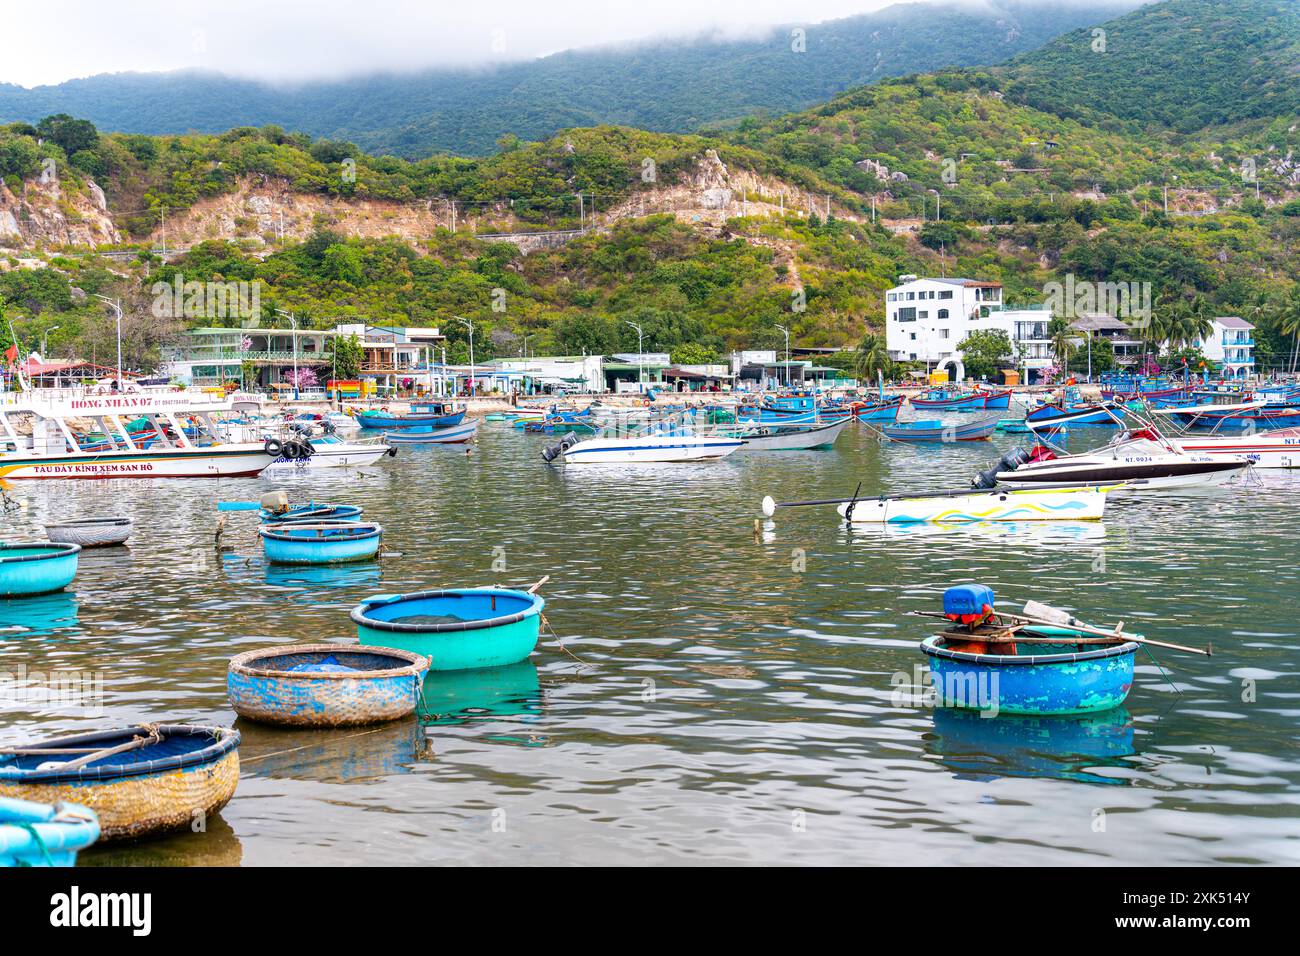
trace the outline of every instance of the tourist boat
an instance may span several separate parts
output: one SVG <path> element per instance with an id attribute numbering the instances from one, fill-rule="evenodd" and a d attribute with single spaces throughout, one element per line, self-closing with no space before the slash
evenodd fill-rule
<path id="1" fill-rule="evenodd" d="M 741 405 L 736 408 L 736 422 L 756 422 L 762 424 L 819 424 L 837 421 L 852 416 L 852 407 L 848 405 L 831 406 L 812 395 L 781 395 L 767 397 L 758 405 Z"/>
<path id="2" fill-rule="evenodd" d="M 213 417 L 232 411 L 229 400 L 183 392 L 103 394 L 84 389 L 34 389 L 22 392 L 0 394 L 0 478 L 18 478 L 223 477 L 256 475 L 276 458 L 261 441 L 226 443 L 219 441 L 220 428 Z M 83 450 L 71 426 L 77 420 L 89 419 L 97 430 L 111 439 L 111 448 L 98 443 L 92 451 Z M 145 443 L 133 440 L 123 420 L 148 419 L 154 438 Z M 186 427 L 200 436 L 191 439 Z"/>
<path id="3" fill-rule="evenodd" d="M 921 649 L 928 659 L 931 680 L 939 705 L 979 711 L 989 715 L 1060 715 L 1093 713 L 1122 705 L 1133 684 L 1135 655 L 1141 644 L 1118 630 L 1105 637 L 1099 629 L 1041 624 L 1015 614 L 1005 618 L 995 610 L 993 591 L 982 585 L 963 585 L 945 590 L 942 616 L 950 622 L 950 629 L 922 641 Z"/>
<path id="4" fill-rule="evenodd" d="M 273 563 L 290 564 L 328 564 L 369 559 L 377 555 L 383 531 L 380 525 L 368 522 L 344 520 L 278 523 L 263 524 L 258 530 L 267 560 Z"/>
<path id="5" fill-rule="evenodd" d="M 976 393 L 984 396 L 984 402 L 983 407 L 987 410 L 1009 410 L 1012 394 L 1012 390 L 1003 390 L 999 391 L 981 391 Z"/>
<path id="6" fill-rule="evenodd" d="M 76 574 L 81 546 L 69 543 L 0 543 L 0 598 L 27 597 L 59 591 L 71 584 Z"/>
<path id="7" fill-rule="evenodd" d="M 1269 405 L 1263 399 L 1246 402 L 1217 402 L 1187 406 L 1175 406 L 1154 409 L 1152 413 L 1169 416 L 1187 428 L 1266 430 L 1300 425 L 1300 408 L 1288 405 Z"/>
<path id="8" fill-rule="evenodd" d="M 980 441 L 989 439 L 997 427 L 998 420 L 995 416 L 957 424 L 951 424 L 938 420 L 924 420 L 887 424 L 881 430 L 886 438 L 895 441 L 909 443 L 946 443 L 962 441 Z"/>
<path id="9" fill-rule="evenodd" d="M 410 412 L 405 415 L 396 415 L 383 410 L 369 410 L 358 413 L 356 420 L 364 429 L 401 429 L 421 427 L 426 428 L 444 428 L 460 424 L 465 417 L 466 408 L 451 402 L 431 401 L 410 402 Z"/>
<path id="10" fill-rule="evenodd" d="M 1273 430 L 1253 435 L 1221 435 L 1185 436 L 1169 438 L 1169 442 L 1183 452 L 1189 454 L 1233 458 L 1241 457 L 1250 461 L 1254 467 L 1265 469 L 1287 469 L 1300 468 L 1300 427 Z"/>
<path id="11" fill-rule="evenodd" d="M 795 425 L 759 424 L 728 426 L 720 426 L 714 433 L 741 439 L 743 443 L 738 452 L 789 450 L 805 450 L 831 447 L 852 419 L 847 418 L 829 424 L 815 425 Z"/>
<path id="12" fill-rule="evenodd" d="M 418 654 L 394 648 L 331 644 L 309 644 L 248 651 L 233 657 L 228 664 L 227 688 L 230 704 L 239 717 L 263 723 L 300 727 L 334 727 L 370 724 L 400 719 L 414 712 L 429 663 Z"/>
<path id="13" fill-rule="evenodd" d="M 396 444 L 456 444 L 468 442 L 476 436 L 478 421 L 470 422 L 444 428 L 416 428 L 395 432 L 384 432 L 384 440 Z"/>
<path id="14" fill-rule="evenodd" d="M 985 408 L 986 395 L 978 392 L 965 392 L 949 388 L 930 389 L 922 395 L 911 399 L 911 403 L 914 408 L 935 411 L 977 411 Z"/>
<path id="15" fill-rule="evenodd" d="M 537 644 L 544 601 L 538 594 L 526 591 L 493 587 L 487 588 L 435 590 L 369 597 L 351 611 L 351 619 L 357 626 L 357 635 L 362 644 L 402 649 L 428 658 L 430 669 L 436 671 L 502 666 L 527 659 Z"/>
<path id="16" fill-rule="evenodd" d="M 778 507 L 835 504 L 842 519 L 850 523 L 901 525 L 927 522 L 952 524 L 989 521 L 1098 520 L 1103 517 L 1108 486 L 1085 488 L 955 491 L 911 495 L 905 494 L 820 501 L 777 503 L 769 496 L 762 501 L 762 512 L 771 518 Z"/>
<path id="17" fill-rule="evenodd" d="M 298 474 L 305 470 L 314 471 L 331 468 L 362 467 L 372 465 L 385 456 L 396 455 L 396 449 L 389 443 L 388 434 L 379 440 L 347 441 L 335 434 L 324 434 L 310 439 L 310 457 L 279 457 L 262 471 L 264 478 L 287 474 Z"/>
<path id="18" fill-rule="evenodd" d="M 169 832 L 189 831 L 194 823 L 222 809 L 234 795 L 239 775 L 239 732 L 224 727 L 148 724 L 50 739 L 0 751 L 0 796 L 44 803 L 70 802 L 88 808 L 98 816 L 103 841 L 137 838 Z"/>
<path id="19" fill-rule="evenodd" d="M 125 517 L 104 517 L 96 518 L 74 519 L 44 524 L 48 539 L 53 543 L 74 544 L 86 548 L 121 545 L 127 541 L 132 531 L 133 525 L 132 519 Z"/>
<path id="20" fill-rule="evenodd" d="M 904 398 L 901 396 L 891 398 L 854 403 L 851 407 L 853 416 L 862 422 L 895 422 L 904 403 Z"/>
<path id="21" fill-rule="evenodd" d="M 1122 403 L 1106 402 L 1096 403 L 1083 401 L 1080 390 L 1075 386 L 1063 388 L 1059 401 L 1044 402 L 1027 411 L 1025 421 L 1030 428 L 1050 427 L 1064 425 L 1118 425 L 1122 423 L 1124 411 Z"/>
<path id="22" fill-rule="evenodd" d="M 9 798 L 0 798 L 0 867 L 70 867 L 75 865 L 77 853 L 94 843 L 100 835 L 99 821 L 93 811 L 79 805 L 59 802 L 53 805 Z"/>
<path id="23" fill-rule="evenodd" d="M 1136 489 L 1162 489 L 1222 484 L 1244 472 L 1251 462 L 1244 457 L 1186 453 L 1149 430 L 1138 433 L 1124 433 L 1107 446 L 1087 453 L 1059 456 L 1050 449 L 1038 446 L 1027 460 L 997 472 L 995 477 L 998 484 L 1016 487 L 1049 487 L 1072 486 L 1094 483 L 1117 484 L 1141 482 L 1127 486 Z"/>
<path id="24" fill-rule="evenodd" d="M 542 450 L 543 460 L 549 463 L 559 458 L 569 464 L 612 463 L 669 463 L 721 459 L 740 449 L 744 445 L 743 439 L 705 433 L 695 433 L 678 426 L 662 423 L 653 423 L 638 431 L 621 437 L 596 437 L 580 441 L 575 433 L 566 434 L 558 443 Z"/>

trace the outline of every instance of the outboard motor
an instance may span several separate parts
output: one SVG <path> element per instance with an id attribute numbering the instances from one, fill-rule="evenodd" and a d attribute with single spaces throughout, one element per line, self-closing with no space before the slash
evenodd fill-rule
<path id="1" fill-rule="evenodd" d="M 565 434 L 559 442 L 554 445 L 544 448 L 541 454 L 544 461 L 550 463 L 579 442 L 578 436 L 574 432 L 570 432 Z"/>
<path id="2" fill-rule="evenodd" d="M 1013 471 L 1030 460 L 1030 452 L 1021 446 L 1008 452 L 993 466 L 977 474 L 971 483 L 974 489 L 993 489 L 997 484 L 997 476 L 999 472 Z"/>

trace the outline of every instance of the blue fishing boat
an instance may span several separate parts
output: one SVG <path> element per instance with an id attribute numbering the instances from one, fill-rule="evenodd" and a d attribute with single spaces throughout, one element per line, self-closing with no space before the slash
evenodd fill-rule
<path id="1" fill-rule="evenodd" d="M 1091 713 L 1122 705 L 1132 687 L 1135 655 L 1140 643 L 1119 632 L 1105 632 L 1086 626 L 1055 626 L 1018 615 L 1000 614 L 995 608 L 993 591 L 984 585 L 970 584 L 948 588 L 943 595 L 943 617 L 953 625 L 947 631 L 924 640 L 920 647 L 929 660 L 931 680 L 938 705 L 990 713 L 1045 715 Z"/>
<path id="2" fill-rule="evenodd" d="M 190 830 L 194 822 L 219 811 L 233 797 L 239 776 L 239 732 L 222 727 L 147 724 L 106 731 L 49 739 L 0 751 L 0 796 L 42 803 L 70 802 L 90 809 L 98 816 L 102 840 L 131 839 L 160 833 Z"/>
<path id="3" fill-rule="evenodd" d="M 895 422 L 904 402 L 903 396 L 856 403 L 853 407 L 853 414 L 859 421 L 868 422 Z"/>
<path id="4" fill-rule="evenodd" d="M 281 512 L 261 507 L 259 514 L 261 521 L 265 523 L 287 523 L 355 521 L 360 519 L 364 509 L 357 506 L 322 503 L 311 503 Z"/>
<path id="5" fill-rule="evenodd" d="M 937 388 L 929 390 L 922 395 L 911 399 L 911 403 L 914 408 L 935 411 L 971 411 L 982 410 L 985 406 L 985 395 L 977 392 L 965 392 L 950 388 Z"/>
<path id="6" fill-rule="evenodd" d="M 909 443 L 946 443 L 962 441 L 980 441 L 989 439 L 997 427 L 998 420 L 995 416 L 958 424 L 951 424 L 938 420 L 922 420 L 884 425 L 882 431 L 885 437 L 894 441 Z"/>
<path id="7" fill-rule="evenodd" d="M 9 798 L 0 798 L 0 867 L 74 867 L 78 852 L 94 843 L 100 832 L 98 819 L 92 810 L 73 804 L 60 803 L 53 805 Z"/>
<path id="8" fill-rule="evenodd" d="M 421 427 L 430 428 L 444 428 L 461 424 L 466 414 L 466 408 L 450 402 L 426 401 L 424 402 L 411 402 L 409 415 L 397 415 L 381 410 L 370 410 L 359 413 L 355 418 L 364 429 L 401 429 Z"/>
<path id="9" fill-rule="evenodd" d="M 978 393 L 984 396 L 984 403 L 983 407 L 987 410 L 1009 410 L 1012 393 L 1011 389 L 1001 391 L 982 391 Z"/>
<path id="10" fill-rule="evenodd" d="M 385 432 L 383 437 L 385 441 L 395 444 L 461 444 L 469 441 L 477 434 L 477 421 L 470 422 L 443 428 L 413 428 L 395 432 Z"/>
<path id="11" fill-rule="evenodd" d="M 785 395 L 768 397 L 759 405 L 742 405 L 736 409 L 737 422 L 756 422 L 762 424 L 823 424 L 849 417 L 852 413 L 850 405 L 828 406 L 813 395 Z"/>
<path id="12" fill-rule="evenodd" d="M 436 590 L 370 597 L 352 610 L 350 617 L 357 626 L 358 639 L 364 644 L 399 648 L 427 657 L 432 670 L 453 670 L 500 666 L 527 659 L 537 644 L 544 600 L 534 593 L 502 588 Z"/>
<path id="13" fill-rule="evenodd" d="M 301 522 L 268 524 L 258 528 L 267 560 L 274 563 L 289 564 L 327 564 L 371 559 L 378 553 L 383 529 L 376 523 L 354 521 L 337 521 L 333 522 Z"/>
<path id="14" fill-rule="evenodd" d="M 247 651 L 229 660 L 227 684 L 229 703 L 240 717 L 264 723 L 301 727 L 332 727 L 371 724 L 404 718 L 414 712 L 428 664 L 424 657 L 398 648 L 312 644 Z"/>
<path id="15" fill-rule="evenodd" d="M 81 546 L 69 543 L 0 543 L 0 598 L 33 596 L 59 591 L 71 584 L 76 574 Z"/>

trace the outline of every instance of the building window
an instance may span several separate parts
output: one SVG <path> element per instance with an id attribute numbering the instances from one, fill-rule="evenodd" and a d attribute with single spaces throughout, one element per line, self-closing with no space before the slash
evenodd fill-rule
<path id="1" fill-rule="evenodd" d="M 938 299 L 953 299 L 953 292 L 950 290 L 944 290 L 939 292 Z"/>
<path id="2" fill-rule="evenodd" d="M 917 317 L 915 307 L 903 307 L 898 309 L 897 318 L 898 322 L 904 322 L 915 321 Z"/>
<path id="3" fill-rule="evenodd" d="M 918 313 L 918 317 L 921 319 L 928 319 L 929 315 L 928 311 L 923 310 Z"/>
<path id="4" fill-rule="evenodd" d="M 911 341 L 915 341 L 917 337 L 916 333 L 912 332 L 911 334 L 910 332 L 910 339 Z"/>
<path id="5" fill-rule="evenodd" d="M 949 328 L 943 328 L 939 330 L 939 339 L 949 339 Z"/>
<path id="6" fill-rule="evenodd" d="M 888 293 L 887 297 L 887 301 L 896 301 L 897 297 L 897 293 Z"/>
<path id="7" fill-rule="evenodd" d="M 939 309 L 937 313 L 937 319 L 948 319 L 950 316 L 948 309 Z"/>

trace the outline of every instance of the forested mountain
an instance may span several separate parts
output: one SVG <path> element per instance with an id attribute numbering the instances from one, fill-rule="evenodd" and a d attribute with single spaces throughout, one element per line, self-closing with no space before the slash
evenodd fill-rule
<path id="1" fill-rule="evenodd" d="M 1300 119 L 1300 4 L 1293 0 L 1173 0 L 1140 8 L 1105 25 L 1104 31 L 1076 30 L 1012 61 L 1002 72 L 1008 79 L 1005 89 L 1009 96 L 1040 109 L 1104 124 L 1116 116 L 1142 126 L 1163 126 L 1184 134 L 1246 122 L 1264 125 L 1283 118 L 1293 123 Z"/>
<path id="2" fill-rule="evenodd" d="M 762 112 L 776 114 L 824 101 L 842 90 L 888 77 L 949 67 L 994 64 L 1040 45 L 1059 34 L 1133 8 L 1141 0 L 1066 0 L 1046 4 L 1029 0 L 991 0 L 986 4 L 899 4 L 874 13 L 818 24 L 791 24 L 755 41 L 660 41 L 629 47 L 565 52 L 534 61 L 481 70 L 374 76 L 285 87 L 199 72 L 103 75 L 27 90 L 0 82 L 0 120 L 36 121 L 46 115 L 65 113 L 85 118 L 106 130 L 154 134 L 223 131 L 232 127 L 273 124 L 314 136 L 353 141 L 371 153 L 418 157 L 437 152 L 478 155 L 490 152 L 501 135 L 536 141 L 568 127 L 617 124 L 657 131 L 687 132 Z"/>

